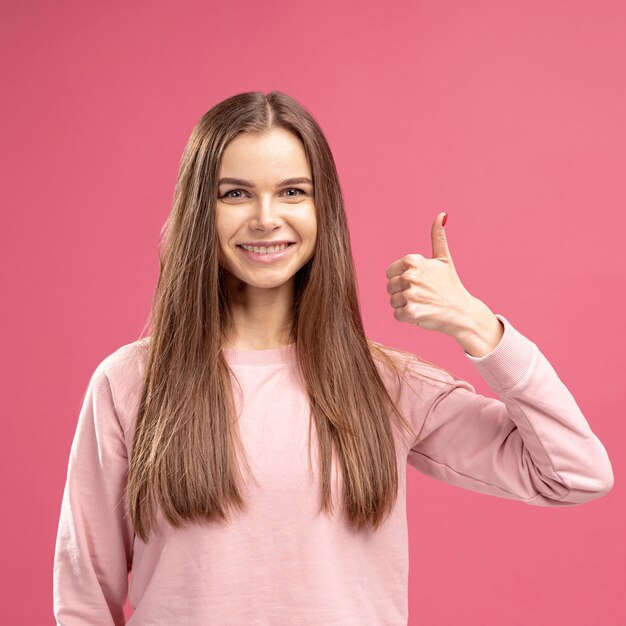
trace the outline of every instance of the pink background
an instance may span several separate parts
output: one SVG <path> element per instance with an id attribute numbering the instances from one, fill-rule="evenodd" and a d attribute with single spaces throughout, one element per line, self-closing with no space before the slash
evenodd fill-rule
<path id="1" fill-rule="evenodd" d="M 2 106 L 2 221 L 3 435 L 1 444 L 3 521 L 0 620 L 7 624 L 52 624 L 52 557 L 70 446 L 87 381 L 100 360 L 121 345 L 137 339 L 143 327 L 158 273 L 157 240 L 169 209 L 182 150 L 194 124 L 213 104 L 240 91 L 281 89 L 298 99 L 318 119 L 333 149 L 345 194 L 367 335 L 417 353 L 470 380 L 483 395 L 491 393 L 452 338 L 395 321 L 386 291 L 385 268 L 407 252 L 431 253 L 430 227 L 439 210 L 449 212 L 446 233 L 457 269 L 465 287 L 537 344 L 567 385 L 612 459 L 616 484 L 608 496 L 580 507 L 545 509 L 461 490 L 408 470 L 410 542 L 410 625 L 625 625 L 626 509 L 624 496 L 625 276 L 624 248 L 626 197 L 626 4 L 617 0 L 574 1 L 298 2 L 284 0 L 265 2 L 30 2 L 5 4 L 1 23 Z"/>

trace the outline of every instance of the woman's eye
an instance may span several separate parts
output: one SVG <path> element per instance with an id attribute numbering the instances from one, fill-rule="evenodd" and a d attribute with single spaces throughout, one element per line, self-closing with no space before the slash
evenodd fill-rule
<path id="1" fill-rule="evenodd" d="M 242 191 L 244 190 L 238 189 L 234 189 L 236 190 L 231 190 L 224 193 L 220 198 L 226 198 L 230 197 L 232 198 L 234 196 L 229 196 L 228 194 L 236 192 Z M 236 198 L 238 198 L 237 196 Z"/>
<path id="2" fill-rule="evenodd" d="M 296 188 L 289 188 L 284 191 L 297 191 L 301 193 L 306 195 L 304 191 L 302 189 Z M 292 197 L 298 197 L 296 196 L 289 196 Z"/>

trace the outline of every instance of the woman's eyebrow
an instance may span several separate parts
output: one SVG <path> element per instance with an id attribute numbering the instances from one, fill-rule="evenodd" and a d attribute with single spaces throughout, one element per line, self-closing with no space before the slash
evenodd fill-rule
<path id="1" fill-rule="evenodd" d="M 219 184 L 229 184 L 238 185 L 246 187 L 254 188 L 256 187 L 252 182 L 237 178 L 228 177 L 220 178 L 218 185 Z M 295 177 L 293 178 L 289 178 L 282 181 L 277 185 L 278 187 L 287 185 L 304 184 L 308 184 L 313 185 L 312 181 L 307 177 Z"/>

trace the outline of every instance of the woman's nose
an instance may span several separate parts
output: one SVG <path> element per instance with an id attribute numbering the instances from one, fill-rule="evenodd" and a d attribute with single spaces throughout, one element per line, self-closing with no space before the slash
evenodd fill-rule
<path id="1" fill-rule="evenodd" d="M 261 224 L 272 224 L 276 222 L 280 219 L 279 217 L 280 209 L 279 202 L 275 199 L 267 197 L 269 198 L 260 198 L 254 205 L 254 214 L 253 219 Z"/>

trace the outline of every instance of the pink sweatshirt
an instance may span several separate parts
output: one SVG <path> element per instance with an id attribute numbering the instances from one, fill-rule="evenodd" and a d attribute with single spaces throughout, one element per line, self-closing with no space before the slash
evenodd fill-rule
<path id="1" fill-rule="evenodd" d="M 146 338 L 121 347 L 100 362 L 89 382 L 71 448 L 54 557 L 54 615 L 62 626 L 106 626 L 126 624 L 123 609 L 127 594 L 134 612 L 127 623 L 133 626 L 281 625 L 332 626 L 406 626 L 408 618 L 408 544 L 406 510 L 406 462 L 428 476 L 470 490 L 538 506 L 573 506 L 599 498 L 613 487 L 613 474 L 607 452 L 590 428 L 577 403 L 538 347 L 498 314 L 505 327 L 503 338 L 492 352 L 480 358 L 464 353 L 500 399 L 482 396 L 467 381 L 439 372 L 411 357 L 402 357 L 404 372 L 400 386 L 382 365 L 379 369 L 419 436 L 414 442 L 403 429 L 396 434 L 400 489 L 393 514 L 378 532 L 351 533 L 339 520 L 318 512 L 317 478 L 309 474 L 307 453 L 308 401 L 297 374 L 295 344 L 261 351 L 225 350 L 225 354 L 243 388 L 244 402 L 239 425 L 250 463 L 259 484 L 249 481 L 248 512 L 233 519 L 232 524 L 191 526 L 174 531 L 158 512 L 157 534 L 146 544 L 136 537 L 122 501 L 139 392 L 145 368 Z M 423 378 L 422 373 L 454 382 L 453 386 Z M 315 430 L 312 430 L 312 461 L 317 471 Z"/>

